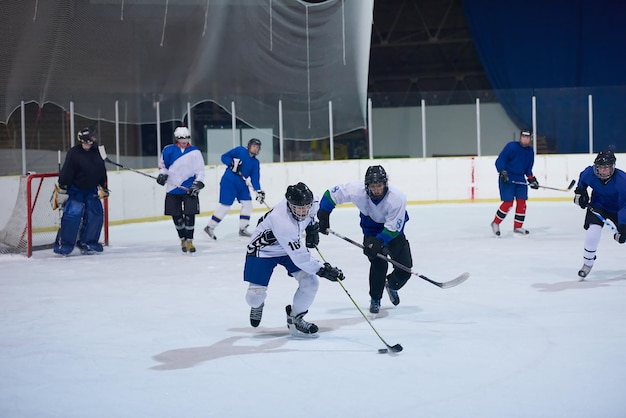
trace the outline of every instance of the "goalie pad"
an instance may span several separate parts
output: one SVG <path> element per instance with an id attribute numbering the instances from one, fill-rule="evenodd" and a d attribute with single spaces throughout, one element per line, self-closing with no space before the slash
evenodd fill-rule
<path id="1" fill-rule="evenodd" d="M 63 209 L 64 206 L 68 199 L 68 195 L 66 190 L 60 188 L 58 184 L 55 184 L 50 200 L 52 210 Z"/>

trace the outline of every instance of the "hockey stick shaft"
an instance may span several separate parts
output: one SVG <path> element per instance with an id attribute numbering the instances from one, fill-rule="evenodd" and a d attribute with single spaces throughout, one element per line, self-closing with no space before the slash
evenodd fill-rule
<path id="1" fill-rule="evenodd" d="M 572 180 L 567 188 L 561 189 L 563 188 L 558 188 L 547 186 L 539 185 L 538 187 L 540 188 L 552 190 L 561 191 L 566 192 L 571 190 L 575 184 L 575 180 Z M 528 183 L 524 182 L 522 182 L 512 181 L 513 184 L 525 185 L 529 185 Z"/>
<path id="2" fill-rule="evenodd" d="M 612 222 L 611 222 L 599 213 L 595 211 L 592 207 L 590 207 L 590 211 L 599 219 L 613 231 L 616 233 L 618 232 L 617 228 L 614 226 Z"/>
<path id="3" fill-rule="evenodd" d="M 465 272 L 451 281 L 445 282 L 438 282 L 431 279 L 424 275 L 413 271 L 408 267 L 382 254 L 376 253 L 377 257 L 384 260 L 402 270 L 418 277 L 432 284 L 444 289 L 456 286 L 460 284 L 469 278 L 470 274 Z M 328 232 L 364 250 L 366 248 L 361 244 L 328 228 Z"/>
<path id="4" fill-rule="evenodd" d="M 249 188 L 250 190 L 254 191 L 255 194 L 258 198 L 258 194 L 256 190 L 254 190 L 254 189 L 249 178 L 244 177 L 243 174 L 239 173 L 240 176 L 244 181 Z M 263 203 L 268 209 L 272 209 L 271 208 L 264 199 Z"/>
<path id="5" fill-rule="evenodd" d="M 99 151 L 100 155 L 104 161 L 111 164 L 119 167 L 142 175 L 151 178 L 155 180 L 158 178 L 157 177 L 133 168 L 128 167 L 113 161 L 107 156 L 106 151 L 104 145 L 99 145 Z M 189 188 L 182 186 L 170 183 L 171 184 L 176 187 L 188 191 Z"/>
<path id="6" fill-rule="evenodd" d="M 390 350 L 394 352 L 400 352 L 404 348 L 399 344 L 392 346 L 388 344 L 376 329 L 360 307 L 359 307 L 357 303 L 348 291 L 344 285 L 341 280 L 337 280 L 337 281 L 357 309 L 369 325 L 378 337 L 386 346 Z M 325 258 L 317 246 L 315 246 L 318 253 L 324 262 L 327 262 Z"/>

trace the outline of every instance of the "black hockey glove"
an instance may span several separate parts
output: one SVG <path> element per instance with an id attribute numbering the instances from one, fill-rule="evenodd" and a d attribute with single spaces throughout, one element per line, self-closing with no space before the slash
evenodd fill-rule
<path id="1" fill-rule="evenodd" d="M 317 273 L 318 276 L 322 277 L 334 282 L 338 281 L 343 281 L 345 278 L 342 271 L 336 267 L 331 266 L 329 263 L 324 263 L 324 265 Z"/>
<path id="2" fill-rule="evenodd" d="M 156 182 L 160 185 L 164 186 L 166 183 L 168 178 L 168 174 L 159 174 L 157 177 Z"/>
<path id="3" fill-rule="evenodd" d="M 200 181 L 194 181 L 193 183 L 187 192 L 189 196 L 198 196 L 200 191 L 200 190 L 204 188 L 204 183 Z"/>
<path id="4" fill-rule="evenodd" d="M 615 235 L 614 233 L 614 238 L 618 243 L 622 244 L 626 243 L 626 224 L 620 224 L 618 227 L 618 231 Z"/>
<path id="5" fill-rule="evenodd" d="M 382 240 L 373 236 L 365 236 L 363 245 L 364 247 L 363 252 L 368 258 L 372 259 L 376 258 L 378 253 L 385 255 L 387 254 L 387 251 L 383 248 L 384 244 Z"/>
<path id="6" fill-rule="evenodd" d="M 539 189 L 539 184 L 537 179 L 533 176 L 534 177 L 528 177 L 528 181 L 529 185 L 531 188 L 536 190 Z"/>
<path id="7" fill-rule="evenodd" d="M 506 170 L 503 170 L 499 172 L 499 179 L 501 183 L 505 184 L 509 182 L 509 179 L 508 174 Z"/>
<path id="8" fill-rule="evenodd" d="M 238 158 L 233 158 L 231 163 L 230 168 L 234 173 L 239 174 L 240 174 L 240 170 L 242 163 L 240 159 Z"/>
<path id="9" fill-rule="evenodd" d="M 306 233 L 305 242 L 307 248 L 315 248 L 319 243 L 319 223 L 315 222 L 306 227 Z"/>
<path id="10" fill-rule="evenodd" d="M 575 196 L 573 202 L 579 206 L 583 209 L 584 209 L 588 206 L 589 200 L 589 196 L 586 188 L 578 187 L 575 190 Z"/>
<path id="11" fill-rule="evenodd" d="M 321 209 L 317 211 L 317 215 L 319 222 L 319 232 L 324 233 L 322 234 L 328 235 L 328 230 L 330 226 L 329 222 L 330 212 L 326 210 Z"/>
<path id="12" fill-rule="evenodd" d="M 266 195 L 264 191 L 263 190 L 260 190 L 256 191 L 256 201 L 260 204 L 264 204 Z"/>

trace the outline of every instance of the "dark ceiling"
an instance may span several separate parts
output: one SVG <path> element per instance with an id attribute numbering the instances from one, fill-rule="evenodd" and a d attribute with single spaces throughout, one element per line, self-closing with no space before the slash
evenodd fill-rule
<path id="1" fill-rule="evenodd" d="M 374 0 L 374 22 L 372 30 L 368 91 L 376 106 L 395 106 L 418 105 L 421 98 L 428 97 L 430 103 L 443 104 L 473 103 L 476 97 L 492 97 L 491 88 L 473 42 L 463 11 L 462 0 Z"/>

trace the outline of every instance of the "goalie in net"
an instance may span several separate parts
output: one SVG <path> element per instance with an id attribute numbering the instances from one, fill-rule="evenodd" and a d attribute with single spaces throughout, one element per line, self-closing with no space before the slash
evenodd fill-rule
<path id="1" fill-rule="evenodd" d="M 84 254 L 102 251 L 102 245 L 108 245 L 108 206 L 106 200 L 101 204 L 100 199 L 108 196 L 106 185 L 106 170 L 97 150 L 94 128 L 85 128 L 78 133 L 79 144 L 69 150 L 64 166 L 60 173 L 31 174 L 20 177 L 16 202 L 12 212 L 4 227 L 0 231 L 0 254 L 12 253 L 32 255 L 33 250 L 54 248 L 55 253 L 66 255 L 72 252 L 75 246 L 79 247 Z M 100 242 L 100 235 L 104 230 L 104 242 Z M 55 180 L 59 176 L 59 185 Z"/>

